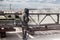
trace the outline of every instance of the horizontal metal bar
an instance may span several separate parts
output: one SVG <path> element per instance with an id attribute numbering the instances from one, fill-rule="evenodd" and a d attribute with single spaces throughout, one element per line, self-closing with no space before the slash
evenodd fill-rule
<path id="1" fill-rule="evenodd" d="M 59 14 L 60 16 L 60 13 L 29 13 L 29 15 L 55 15 Z M 3 13 L 5 14 L 0 14 L 1 15 L 22 15 L 24 13 Z"/>
<path id="2" fill-rule="evenodd" d="M 13 19 L 0 19 L 1 20 L 15 20 Z"/>
<path id="3" fill-rule="evenodd" d="M 47 26 L 56 25 L 60 25 L 60 24 L 50 23 L 52 24 L 44 24 L 36 25 L 28 24 L 28 26 Z"/>
<path id="4" fill-rule="evenodd" d="M 59 14 L 60 16 L 60 13 L 29 13 L 29 15 L 55 15 Z"/>
<path id="5" fill-rule="evenodd" d="M 22 15 L 22 13 L 3 13 L 5 14 L 0 14 L 1 15 Z"/>
<path id="6" fill-rule="evenodd" d="M 60 13 L 29 13 L 29 15 L 55 15 L 59 14 L 60 16 Z M 22 15 L 22 13 L 4 13 L 4 15 Z"/>

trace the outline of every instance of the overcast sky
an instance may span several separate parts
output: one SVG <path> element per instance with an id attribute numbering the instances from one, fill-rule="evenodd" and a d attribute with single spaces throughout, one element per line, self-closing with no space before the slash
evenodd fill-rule
<path id="1" fill-rule="evenodd" d="M 11 3 L 12 7 L 11 5 L 12 9 L 17 9 L 30 8 L 35 8 L 48 7 L 60 7 L 60 0 L 1 0 L 0 3 L 0 8 L 6 9 L 7 7 L 7 10 L 10 6 Z"/>

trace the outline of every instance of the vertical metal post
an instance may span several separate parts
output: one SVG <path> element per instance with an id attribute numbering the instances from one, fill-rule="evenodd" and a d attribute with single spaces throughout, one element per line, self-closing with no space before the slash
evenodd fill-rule
<path id="1" fill-rule="evenodd" d="M 57 14 L 57 24 L 59 24 L 59 14 Z"/>
<path id="2" fill-rule="evenodd" d="M 38 23 L 39 21 L 39 14 L 37 15 L 38 17 Z"/>
<path id="3" fill-rule="evenodd" d="M 10 10 L 13 9 L 11 8 L 12 4 L 10 4 Z"/>

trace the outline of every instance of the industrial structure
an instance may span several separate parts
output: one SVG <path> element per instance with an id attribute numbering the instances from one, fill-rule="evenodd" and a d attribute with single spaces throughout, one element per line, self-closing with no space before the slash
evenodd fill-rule
<path id="1" fill-rule="evenodd" d="M 0 34 L 1 34 L 1 36 L 3 38 L 6 37 L 6 33 L 7 31 L 15 31 L 14 27 L 21 27 L 22 28 L 22 36 L 23 38 L 22 38 L 23 40 L 27 40 L 27 37 L 28 35 L 26 34 L 35 35 L 35 31 L 56 30 L 56 29 L 50 29 L 50 28 L 48 28 L 48 26 L 54 26 L 57 25 L 60 26 L 60 24 L 59 24 L 59 15 L 60 15 L 60 13 L 57 13 L 57 12 L 50 12 L 50 11 L 48 11 L 46 12 L 45 10 L 44 12 L 41 12 L 41 10 L 37 10 L 37 9 L 28 9 L 28 8 L 25 8 L 23 11 L 23 12 L 20 12 L 20 13 L 19 12 L 16 12 L 14 13 L 14 12 L 9 13 L 9 12 L 0 11 L 0 16 L 4 16 L 5 18 L 4 19 L 0 18 Z M 45 18 L 49 16 L 54 21 L 54 23 L 50 23 L 50 22 L 48 23 L 41 24 Z M 36 16 L 37 17 L 37 22 L 35 21 L 35 19 L 33 19 L 33 16 Z M 40 20 L 40 17 L 41 15 L 44 15 L 44 17 Z M 56 20 L 54 19 L 54 17 L 52 17 L 54 15 L 56 16 Z M 52 15 L 52 16 L 51 15 Z M 48 21 L 48 20 L 47 21 Z M 33 23 L 32 23 L 33 22 Z"/>

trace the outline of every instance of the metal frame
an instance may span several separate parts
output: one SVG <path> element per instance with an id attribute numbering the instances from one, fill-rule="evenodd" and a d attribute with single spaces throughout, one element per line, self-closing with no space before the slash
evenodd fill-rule
<path id="1" fill-rule="evenodd" d="M 38 22 L 39 20 L 39 15 L 45 15 L 45 17 L 41 20 L 39 24 L 48 16 L 50 16 L 53 21 L 57 24 L 59 24 L 59 18 L 60 12 L 59 14 L 57 13 L 44 13 L 46 14 L 42 13 L 41 14 L 39 13 L 40 14 L 36 13 L 31 13 L 30 15 L 38 15 Z M 57 23 L 55 20 L 51 15 L 56 15 L 57 17 Z M 29 16 L 29 17 L 30 17 L 31 16 Z"/>
<path id="2" fill-rule="evenodd" d="M 23 40 L 27 40 L 27 36 L 26 38 L 28 31 L 27 33 L 28 29 L 26 29 L 30 27 L 28 26 L 33 26 L 31 27 L 36 26 L 46 26 L 45 27 L 47 30 L 47 26 L 52 25 L 60 25 L 59 22 L 59 17 L 60 13 L 29 13 L 29 9 L 26 8 L 24 12 L 25 12 L 25 16 L 24 14 L 25 18 L 27 17 L 28 20 L 29 16 L 32 20 L 32 21 L 37 24 L 36 25 L 32 25 L 28 24 L 29 20 L 26 24 L 25 20 L 26 21 L 24 18 L 25 22 L 24 20 L 25 26 L 25 28 L 22 28 L 23 33 L 24 37 L 23 35 Z M 31 16 L 28 15 L 37 15 L 38 19 L 38 23 L 39 21 L 39 15 L 45 15 L 45 16 L 40 22 L 39 25 L 34 21 L 36 20 L 33 20 L 31 17 Z M 47 16 L 50 16 L 51 18 L 55 23 L 53 24 L 40 24 Z M 52 16 L 50 15 L 56 15 L 57 17 L 57 23 Z M 28 11 L 27 12 L 27 10 L 28 10 Z M 27 16 L 26 17 L 26 15 L 27 15 Z"/>
<path id="3" fill-rule="evenodd" d="M 22 30 L 23 36 L 23 40 L 27 40 L 27 34 L 29 30 L 29 26 L 45 26 L 47 29 L 47 26 L 52 25 L 60 25 L 59 22 L 59 17 L 60 13 L 29 13 L 29 9 L 25 8 L 23 17 L 23 21 L 20 17 L 21 20 L 20 20 L 22 24 Z M 29 15 L 37 15 L 38 19 L 38 23 L 39 21 L 39 15 L 46 15 L 40 22 L 39 25 L 35 22 L 36 21 L 32 19 Z M 47 16 L 50 16 L 55 23 L 53 24 L 40 24 Z M 1 15 L 5 16 L 6 17 L 5 15 L 22 15 L 22 13 L 3 13 L 5 14 L 0 14 Z M 29 16 L 31 18 L 34 23 L 36 23 L 36 25 L 30 25 L 28 24 L 29 20 Z M 50 15 L 57 15 L 57 23 L 52 16 Z"/>
<path id="4" fill-rule="evenodd" d="M 39 15 L 37 15 L 38 20 L 39 24 L 36 23 L 35 20 L 31 16 L 29 16 L 31 20 L 34 22 L 35 24 L 40 25 L 40 23 L 42 23 L 44 19 L 48 16 L 50 16 L 52 20 L 54 21 L 55 23 L 57 23 L 55 20 L 51 15 L 45 15 L 44 18 L 39 22 Z M 57 19 L 57 21 L 60 21 Z M 57 18 L 59 18 L 57 17 Z"/>

